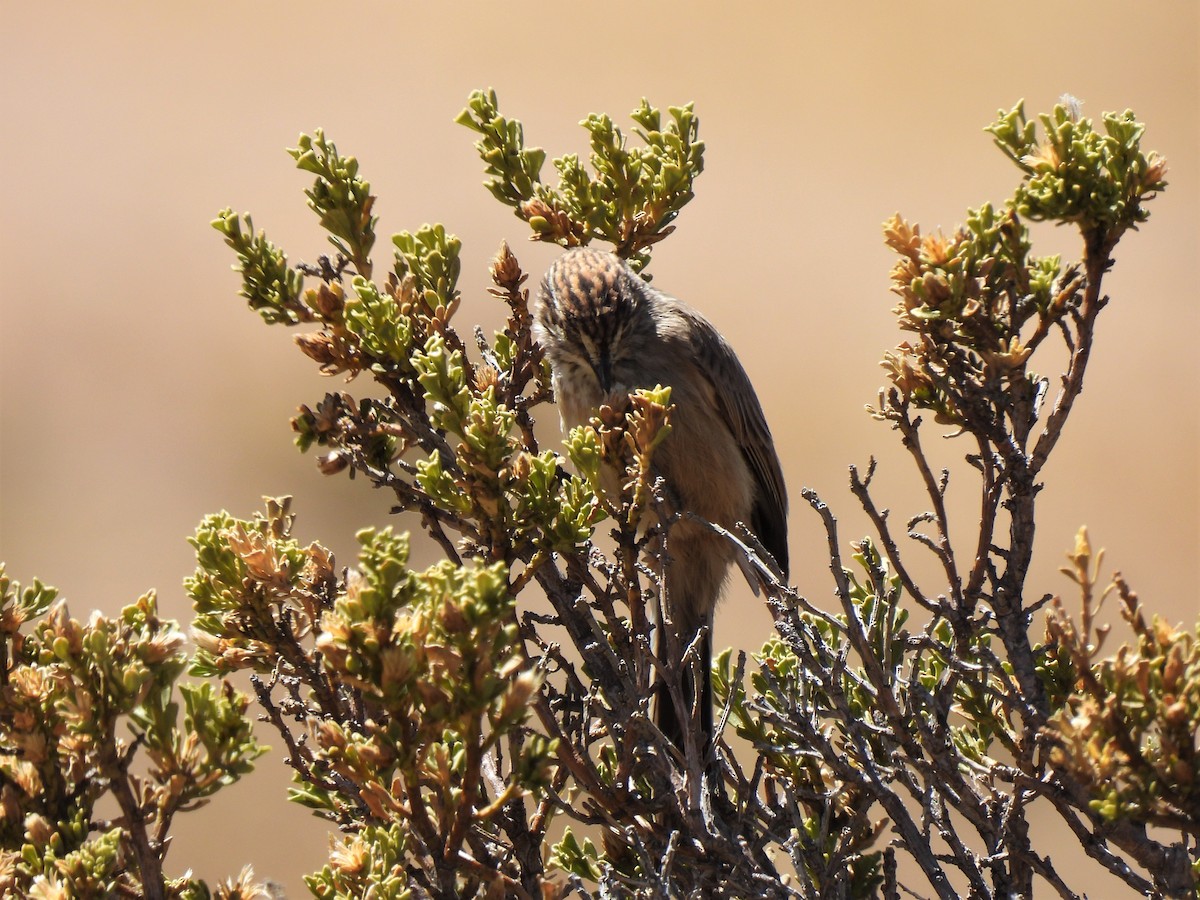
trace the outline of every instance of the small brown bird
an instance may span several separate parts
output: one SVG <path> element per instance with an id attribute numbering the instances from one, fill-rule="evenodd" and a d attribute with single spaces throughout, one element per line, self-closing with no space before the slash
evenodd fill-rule
<path id="1" fill-rule="evenodd" d="M 672 387 L 672 431 L 653 456 L 654 465 L 678 509 L 729 529 L 739 522 L 749 528 L 773 557 L 786 578 L 788 571 L 786 488 L 769 428 L 752 384 L 731 347 L 708 321 L 692 308 L 649 285 L 616 255 L 588 248 L 567 250 L 547 271 L 534 306 L 534 332 L 547 353 L 564 429 L 583 423 L 614 393 L 662 385 Z M 712 738 L 711 635 L 713 617 L 731 562 L 741 559 L 730 542 L 691 518 L 674 523 L 668 535 L 669 566 L 666 576 L 667 615 L 684 649 L 705 629 L 700 645 L 702 680 L 698 696 L 705 743 Z M 684 723 L 665 691 L 659 691 L 658 714 L 660 729 L 681 747 Z M 663 629 L 660 623 L 657 652 L 669 670 L 678 670 L 679 661 L 667 659 Z M 697 693 L 686 675 L 683 680 L 684 698 L 690 703 Z"/>

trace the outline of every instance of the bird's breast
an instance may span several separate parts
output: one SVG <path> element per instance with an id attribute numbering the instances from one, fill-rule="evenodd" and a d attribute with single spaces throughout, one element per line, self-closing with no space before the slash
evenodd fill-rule
<path id="1" fill-rule="evenodd" d="M 606 398 L 601 392 L 597 383 L 590 373 L 576 372 L 569 372 L 561 374 L 556 373 L 553 378 L 553 386 L 564 433 L 577 426 L 586 424 Z"/>
<path id="2" fill-rule="evenodd" d="M 624 393 L 637 387 L 672 386 L 671 433 L 655 451 L 653 462 L 656 473 L 664 479 L 673 498 L 685 510 L 727 527 L 737 522 L 749 523 L 754 500 L 754 479 L 728 424 L 721 416 L 710 383 L 687 370 L 675 373 L 677 384 L 671 384 L 666 371 L 649 371 L 646 378 L 632 379 L 627 376 L 613 394 Z M 601 404 L 614 402 L 617 397 L 603 394 L 591 373 L 567 372 L 555 376 L 554 386 L 564 432 L 587 423 Z"/>

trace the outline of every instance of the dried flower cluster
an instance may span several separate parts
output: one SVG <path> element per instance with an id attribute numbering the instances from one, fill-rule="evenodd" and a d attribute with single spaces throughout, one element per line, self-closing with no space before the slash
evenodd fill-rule
<path id="1" fill-rule="evenodd" d="M 1139 600 L 1119 574 L 1097 595 L 1097 578 L 1104 551 L 1093 557 L 1086 531 L 1081 531 L 1065 572 L 1080 586 L 1082 618 L 1076 625 L 1057 598 L 1047 621 L 1045 675 L 1063 692 L 1062 701 L 1045 728 L 1054 745 L 1054 761 L 1085 783 L 1093 795 L 1092 808 L 1108 821 L 1126 819 L 1186 832 L 1200 820 L 1197 734 L 1200 730 L 1200 646 L 1195 632 L 1184 631 L 1156 617 L 1147 622 Z M 1135 643 L 1121 646 L 1113 657 L 1100 656 L 1109 628 L 1094 623 L 1103 601 L 1114 593 L 1120 598 L 1120 614 L 1130 628 Z"/>
<path id="2" fill-rule="evenodd" d="M 0 571 L 0 802 L 4 815 L 0 830 L 0 896 L 58 898 L 123 896 L 207 898 L 209 888 L 188 876 L 167 879 L 162 872 L 173 817 L 204 804 L 214 792 L 249 772 L 262 750 L 254 741 L 246 711 L 249 700 L 226 685 L 176 683 L 186 668 L 185 639 L 174 623 L 158 618 L 155 594 L 148 593 L 113 619 L 94 613 L 86 624 L 73 619 L 55 590 L 36 582 L 23 590 Z"/>
<path id="3" fill-rule="evenodd" d="M 297 781 L 292 797 L 355 834 L 370 826 L 351 850 L 338 851 L 329 870 L 309 879 L 317 896 L 338 896 L 335 887 L 355 875 L 360 853 L 379 854 L 406 849 L 422 862 L 430 889 L 474 893 L 482 885 L 509 889 L 503 860 L 482 839 L 497 840 L 497 821 L 511 803 L 547 783 L 553 744 L 535 735 L 524 739 L 521 731 L 540 680 L 521 649 L 506 566 L 442 562 L 419 574 L 408 569 L 408 540 L 387 530 L 361 532 L 359 564 L 340 580 L 333 577 L 329 553 L 317 544 L 302 548 L 291 536 L 292 519 L 286 501 L 269 501 L 265 515 L 239 522 L 223 514 L 206 519 L 194 538 L 200 567 L 187 585 L 198 614 L 194 628 L 200 649 L 192 670 L 202 675 L 248 668 L 261 706 L 284 738 Z M 482 803 L 483 790 L 496 793 Z M 505 758 L 502 778 L 497 757 Z"/>

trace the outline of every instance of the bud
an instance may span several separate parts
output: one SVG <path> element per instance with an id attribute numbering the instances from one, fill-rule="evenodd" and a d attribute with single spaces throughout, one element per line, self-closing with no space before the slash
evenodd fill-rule
<path id="1" fill-rule="evenodd" d="M 335 364 L 337 359 L 332 339 L 328 334 L 321 332 L 320 333 L 300 334 L 295 336 L 294 340 L 304 354 L 324 367 Z"/>
<path id="2" fill-rule="evenodd" d="M 504 698 L 499 717 L 504 722 L 520 716 L 528 706 L 531 698 L 541 685 L 542 679 L 536 671 L 531 670 L 518 675 L 511 684 Z"/>
<path id="3" fill-rule="evenodd" d="M 1163 186 L 1167 168 L 1167 160 L 1151 152 L 1147 160 L 1149 164 L 1142 178 L 1142 189 L 1147 190 L 1159 190 Z"/>
<path id="4" fill-rule="evenodd" d="M 1177 727 L 1186 723 L 1189 718 L 1189 710 L 1187 704 L 1182 701 L 1176 701 L 1168 706 L 1165 712 L 1165 720 L 1169 725 Z"/>
<path id="5" fill-rule="evenodd" d="M 71 658 L 71 648 L 69 640 L 61 635 L 55 637 L 51 643 L 51 648 L 52 652 L 56 658 L 62 661 L 69 661 Z"/>
<path id="6" fill-rule="evenodd" d="M 395 301 L 401 313 L 407 316 L 411 316 L 416 308 L 421 295 L 418 289 L 415 278 L 412 273 L 406 272 L 402 277 L 395 281 L 389 280 L 388 291 Z"/>
<path id="7" fill-rule="evenodd" d="M 143 668 L 131 666 L 121 673 L 121 680 L 122 686 L 127 693 L 132 696 L 138 694 L 148 674 Z"/>
<path id="8" fill-rule="evenodd" d="M 518 483 L 525 483 L 528 479 L 531 473 L 531 466 L 530 457 L 527 452 L 522 451 L 515 456 L 510 464 L 510 468 L 512 476 Z"/>
<path id="9" fill-rule="evenodd" d="M 1170 649 L 1163 671 L 1162 680 L 1164 692 L 1175 693 L 1181 688 L 1179 683 L 1183 676 L 1185 667 L 1180 645 L 1176 642 Z M 1163 641 L 1164 645 L 1171 642 Z"/>
<path id="10" fill-rule="evenodd" d="M 325 750 L 340 750 L 347 746 L 348 740 L 344 731 L 341 726 L 327 719 L 314 727 L 314 734 L 318 748 Z"/>
<path id="11" fill-rule="evenodd" d="M 335 283 L 331 285 L 323 285 L 315 292 L 310 291 L 306 297 L 309 306 L 323 318 L 328 319 L 338 319 L 344 307 L 344 294 L 341 286 Z"/>
<path id="12" fill-rule="evenodd" d="M 554 215 L 554 209 L 544 201 L 537 198 L 533 198 L 521 204 L 521 212 L 531 221 L 536 218 L 547 220 Z"/>
<path id="13" fill-rule="evenodd" d="M 491 275 L 493 282 L 499 287 L 511 292 L 517 290 L 527 277 L 522 273 L 519 263 L 506 242 L 502 242 L 500 248 L 492 262 Z"/>
<path id="14" fill-rule="evenodd" d="M 25 819 L 24 823 L 26 840 L 36 847 L 43 847 L 48 844 L 55 831 L 50 822 L 42 815 L 35 813 L 30 813 Z"/>
<path id="15" fill-rule="evenodd" d="M 583 224 L 574 221 L 564 212 L 555 208 L 539 198 L 534 198 L 521 204 L 520 210 L 535 233 L 534 240 L 562 241 L 565 246 L 577 246 L 583 243 Z"/>
<path id="16" fill-rule="evenodd" d="M 339 473 L 346 469 L 349 465 L 350 461 L 346 454 L 341 451 L 335 450 L 328 453 L 321 455 L 317 458 L 317 466 L 322 475 L 334 475 Z"/>
<path id="17" fill-rule="evenodd" d="M 332 555 L 328 549 L 318 544 L 314 543 L 307 548 L 309 575 L 311 582 L 322 582 L 334 576 L 334 565 Z"/>

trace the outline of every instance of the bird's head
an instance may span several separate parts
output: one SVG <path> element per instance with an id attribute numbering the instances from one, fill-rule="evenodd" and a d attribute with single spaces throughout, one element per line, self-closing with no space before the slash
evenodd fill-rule
<path id="1" fill-rule="evenodd" d="M 636 338 L 649 324 L 644 310 L 648 287 L 644 281 L 620 258 L 610 253 L 584 247 L 569 250 L 551 265 L 542 282 L 534 310 L 534 331 L 555 370 L 594 376 L 602 393 L 606 394 L 620 383 L 618 368 L 636 352 Z"/>

